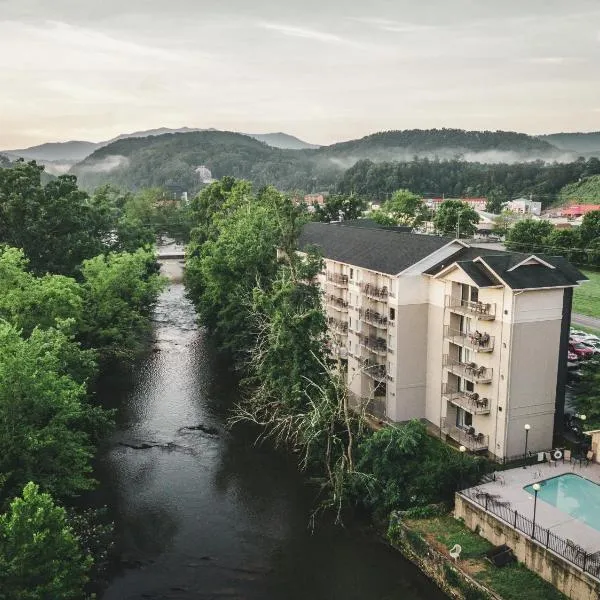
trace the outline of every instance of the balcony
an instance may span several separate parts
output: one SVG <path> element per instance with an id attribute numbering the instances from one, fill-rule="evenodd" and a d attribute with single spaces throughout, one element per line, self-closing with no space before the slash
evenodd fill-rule
<path id="1" fill-rule="evenodd" d="M 326 280 L 331 283 L 337 286 L 342 287 L 346 287 L 348 284 L 348 276 L 343 274 L 336 273 L 330 272 L 326 272 Z"/>
<path id="2" fill-rule="evenodd" d="M 366 322 L 370 323 L 376 327 L 385 329 L 388 325 L 388 320 L 386 316 L 374 310 L 361 308 L 359 311 L 359 317 Z"/>
<path id="3" fill-rule="evenodd" d="M 381 382 L 387 381 L 388 377 L 386 366 L 378 363 L 369 359 L 359 359 L 359 363 L 365 374 L 370 377 L 376 381 Z"/>
<path id="4" fill-rule="evenodd" d="M 347 312 L 348 308 L 348 303 L 344 298 L 340 297 L 331 294 L 327 296 L 327 304 L 337 310 L 344 312 Z"/>
<path id="5" fill-rule="evenodd" d="M 329 329 L 337 332 L 343 334 L 348 334 L 348 322 L 337 319 L 333 317 L 328 317 L 327 321 Z"/>
<path id="6" fill-rule="evenodd" d="M 476 331 L 474 332 L 463 332 L 450 328 L 447 324 L 444 327 L 444 337 L 454 344 L 468 348 L 475 352 L 493 352 L 495 341 L 495 337 L 483 332 Z"/>
<path id="7" fill-rule="evenodd" d="M 379 287 L 372 284 L 366 283 L 360 284 L 360 288 L 363 294 L 370 298 L 380 301 L 387 301 L 388 296 L 389 294 L 387 286 Z"/>
<path id="8" fill-rule="evenodd" d="M 442 384 L 442 397 L 448 402 L 473 414 L 481 415 L 490 413 L 490 400 L 484 397 L 482 398 L 478 393 L 474 392 L 460 391 L 447 384 Z"/>
<path id="9" fill-rule="evenodd" d="M 370 351 L 382 356 L 386 356 L 388 351 L 386 339 L 384 338 L 373 336 L 369 336 L 362 334 L 358 334 L 359 340 L 360 345 L 364 347 Z"/>
<path id="10" fill-rule="evenodd" d="M 447 423 L 446 419 L 442 419 L 441 431 L 449 437 L 461 445 L 465 446 L 469 450 L 474 452 L 487 450 L 489 446 L 489 437 L 480 432 L 476 433 L 473 427 L 461 428 Z"/>
<path id="11" fill-rule="evenodd" d="M 494 320 L 496 312 L 496 303 L 485 303 L 477 301 L 470 301 L 447 295 L 445 298 L 445 305 L 454 312 L 469 316 L 475 316 L 479 319 L 484 320 Z"/>
<path id="12" fill-rule="evenodd" d="M 468 379 L 477 383 L 492 383 L 493 369 L 478 365 L 472 362 L 461 362 L 455 359 L 451 359 L 448 355 L 444 355 L 443 360 L 443 366 L 445 367 L 451 372 L 461 377 Z"/>

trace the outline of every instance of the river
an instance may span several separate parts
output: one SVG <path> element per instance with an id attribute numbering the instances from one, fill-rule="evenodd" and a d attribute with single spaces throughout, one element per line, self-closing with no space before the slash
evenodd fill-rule
<path id="1" fill-rule="evenodd" d="M 104 385 L 102 400 L 118 408 L 118 428 L 98 467 L 101 497 L 109 506 L 114 517 L 122 567 L 112 578 L 102 600 L 201 600 L 205 599 L 252 600 L 441 600 L 446 597 L 410 563 L 383 543 L 367 525 L 334 526 L 325 518 L 312 533 L 308 526 L 314 492 L 306 485 L 289 456 L 252 443 L 255 434 L 240 428 L 229 433 L 224 425 L 236 392 L 225 369 L 218 365 L 205 332 L 195 324 L 195 314 L 178 279 L 180 266 L 173 262 L 166 269 L 175 280 L 161 296 L 155 311 L 154 346 L 126 381 L 119 377 L 117 386 Z"/>

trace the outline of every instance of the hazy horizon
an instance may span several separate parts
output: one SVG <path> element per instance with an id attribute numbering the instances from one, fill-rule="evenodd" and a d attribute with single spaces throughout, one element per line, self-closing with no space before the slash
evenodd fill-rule
<path id="1" fill-rule="evenodd" d="M 131 0 L 127 4 L 111 0 L 85 6 L 80 0 L 0 0 L 0 84 L 6 92 L 0 96 L 0 149 L 22 148 L 46 142 L 74 141 L 104 141 L 123 133 L 158 128 L 198 127 L 255 133 L 284 132 L 311 143 L 325 144 L 357 138 L 380 130 L 447 127 L 474 130 L 507 130 L 533 134 L 600 130 L 600 25 L 600 7 L 596 0 L 531 0 L 526 3 L 509 0 L 489 6 L 469 0 L 415 4 L 409 0 L 374 0 L 368 4 L 337 0 L 325 3 L 312 0 L 291 7 L 272 0 L 229 0 L 225 5 L 187 0 Z"/>

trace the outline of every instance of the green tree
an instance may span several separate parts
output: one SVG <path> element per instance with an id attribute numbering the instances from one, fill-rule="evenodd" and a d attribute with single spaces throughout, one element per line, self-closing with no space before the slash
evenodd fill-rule
<path id="1" fill-rule="evenodd" d="M 333 194 L 327 196 L 323 205 L 316 208 L 315 213 L 315 219 L 322 222 L 326 222 L 342 220 L 351 220 L 360 218 L 367 207 L 367 203 L 364 199 L 352 194 L 348 195 Z"/>
<path id="2" fill-rule="evenodd" d="M 64 333 L 55 329 L 44 330 L 35 329 L 28 339 L 21 338 L 15 328 L 6 323 L 0 323 L 0 440 L 0 472 L 6 475 L 3 496 L 8 497 L 30 480 L 34 480 L 59 499 L 92 488 L 91 465 L 94 449 L 92 439 L 93 433 L 105 427 L 108 417 L 103 411 L 90 407 L 86 398 L 85 378 L 93 374 L 94 364 L 90 355 L 82 351 Z"/>
<path id="3" fill-rule="evenodd" d="M 580 250 L 581 242 L 580 232 L 576 229 L 559 229 L 555 228 L 550 234 L 543 239 L 544 252 L 548 254 L 565 256 L 568 260 L 575 262 L 581 262 L 585 260 L 585 254 Z"/>
<path id="4" fill-rule="evenodd" d="M 40 278 L 36 277 L 27 271 L 28 262 L 21 250 L 13 248 L 0 248 L 0 288 L 4 292 L 0 296 L 0 317 L 13 324 L 28 337 L 36 326 L 45 329 L 56 326 L 70 320 L 74 325 L 81 321 L 83 308 L 82 290 L 74 279 L 58 275 L 46 275 Z"/>
<path id="5" fill-rule="evenodd" d="M 356 481 L 357 487 L 356 492 L 361 502 L 385 514 L 394 509 L 404 509 L 414 506 L 423 506 L 434 502 L 451 501 L 459 485 L 467 486 L 476 483 L 486 468 L 485 461 L 459 452 L 427 434 L 425 424 L 415 420 L 408 423 L 384 428 L 363 439 L 358 448 L 357 471 L 362 474 Z"/>
<path id="6" fill-rule="evenodd" d="M 389 227 L 398 225 L 396 219 L 388 214 L 381 210 L 374 210 L 369 214 L 369 218 L 380 225 Z"/>
<path id="7" fill-rule="evenodd" d="M 382 205 L 381 210 L 382 212 L 391 216 L 395 222 L 396 225 L 400 224 L 405 226 L 416 227 L 425 221 L 429 218 L 429 212 L 422 198 L 406 189 L 402 189 L 394 192 L 391 198 Z"/>
<path id="8" fill-rule="evenodd" d="M 582 245 L 585 249 L 591 243 L 600 239 L 600 211 L 591 211 L 584 216 L 579 230 Z"/>
<path id="9" fill-rule="evenodd" d="M 473 236 L 477 229 L 476 225 L 479 223 L 480 218 L 476 211 L 465 203 L 454 200 L 448 200 L 441 203 L 435 212 L 433 219 L 434 227 L 439 234 L 465 238 Z"/>
<path id="10" fill-rule="evenodd" d="M 33 163 L 18 162 L 13 168 L 0 169 L 0 242 L 24 249 L 32 270 L 42 274 L 46 272 L 69 275 L 75 274 L 83 260 L 101 253 L 106 247 L 104 242 L 108 237 L 113 224 L 104 208 L 90 200 L 86 193 L 78 189 L 75 176 L 63 175 L 43 186 L 40 181 L 43 168 Z"/>
<path id="11" fill-rule="evenodd" d="M 13 500 L 7 513 L 0 516 L 0 600 L 81 600 L 84 596 L 84 588 L 92 562 L 91 556 L 83 556 L 77 539 L 68 524 L 64 509 L 55 505 L 50 494 L 39 492 L 38 486 L 30 482 L 24 487 L 22 496 Z"/>
<path id="12" fill-rule="evenodd" d="M 498 188 L 493 188 L 487 195 L 486 211 L 495 214 L 501 214 L 503 206 L 503 203 L 508 201 L 508 198 L 504 189 Z"/>
<path id="13" fill-rule="evenodd" d="M 495 233 L 501 236 L 506 236 L 514 224 L 518 220 L 515 214 L 509 211 L 504 210 L 493 219 L 494 224 L 493 229 Z"/>
<path id="14" fill-rule="evenodd" d="M 131 360 L 142 347 L 150 332 L 150 316 L 159 294 L 165 284 L 165 280 L 157 273 L 156 260 L 152 249 L 139 249 L 133 253 L 114 253 L 98 256 L 84 262 L 82 266 L 84 306 L 82 322 L 80 329 L 82 339 L 86 347 L 97 349 L 102 363 L 115 359 Z"/>
<path id="15" fill-rule="evenodd" d="M 515 224 L 510 231 L 506 239 L 506 245 L 509 250 L 534 253 L 535 252 L 544 252 L 544 240 L 554 231 L 554 227 L 549 221 L 541 220 L 525 219 Z"/>

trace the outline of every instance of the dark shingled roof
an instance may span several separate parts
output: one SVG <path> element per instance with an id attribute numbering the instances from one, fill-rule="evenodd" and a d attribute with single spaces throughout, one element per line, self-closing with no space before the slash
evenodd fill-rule
<path id="1" fill-rule="evenodd" d="M 340 226 L 347 226 L 379 229 L 400 232 L 412 232 L 412 227 L 406 226 L 390 226 L 382 225 L 371 219 L 365 219 L 356 219 L 336 222 L 330 223 Z"/>
<path id="2" fill-rule="evenodd" d="M 480 288 L 497 286 L 502 284 L 485 266 L 477 262 L 467 261 L 458 261 L 457 263 Z"/>
<path id="3" fill-rule="evenodd" d="M 469 247 L 460 250 L 455 254 L 427 271 L 427 273 L 433 275 L 437 274 L 450 265 L 456 262 L 464 269 L 478 286 L 485 287 L 494 284 L 481 285 L 478 280 L 466 269 L 464 264 L 479 265 L 478 270 L 485 269 L 480 262 L 472 262 L 479 257 L 512 289 L 522 289 L 572 286 L 588 279 L 563 257 L 549 256 L 541 254 L 535 254 L 536 257 L 554 266 L 554 270 L 542 264 L 525 265 L 511 271 L 510 269 L 529 258 L 532 254 L 494 250 L 486 250 L 485 248 Z M 492 273 L 487 274 L 492 282 L 495 278 Z M 478 272 L 477 277 L 481 277 Z"/>
<path id="4" fill-rule="evenodd" d="M 367 227 L 340 226 L 336 224 L 310 222 L 303 227 L 299 240 L 299 248 L 303 250 L 312 245 L 320 247 L 325 258 L 388 274 L 395 275 L 426 257 L 450 242 L 451 238 L 417 234 Z"/>

